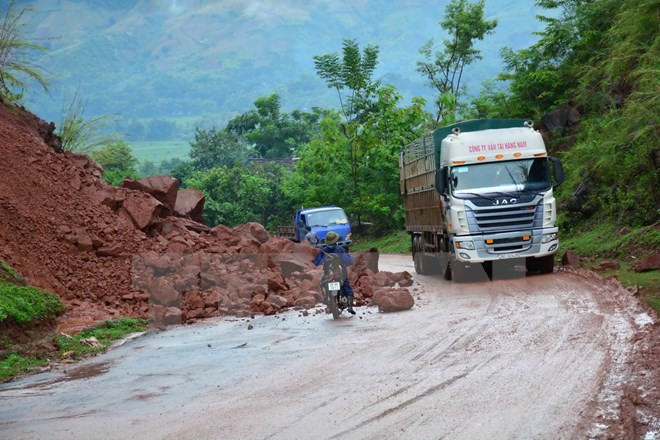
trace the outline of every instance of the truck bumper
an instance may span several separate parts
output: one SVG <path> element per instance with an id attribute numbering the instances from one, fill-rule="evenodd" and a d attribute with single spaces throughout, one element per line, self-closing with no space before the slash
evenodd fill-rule
<path id="1" fill-rule="evenodd" d="M 466 263 L 481 263 L 487 261 L 533 257 L 542 257 L 548 255 L 555 255 L 559 248 L 558 227 L 520 231 L 469 236 L 456 236 L 452 238 L 456 259 Z"/>

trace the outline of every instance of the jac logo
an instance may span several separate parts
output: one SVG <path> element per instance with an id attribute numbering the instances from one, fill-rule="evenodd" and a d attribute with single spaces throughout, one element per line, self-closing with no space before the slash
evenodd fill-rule
<path id="1" fill-rule="evenodd" d="M 504 205 L 515 204 L 519 201 L 515 198 L 511 198 L 509 199 L 498 199 L 493 201 L 493 205 L 497 206 Z"/>

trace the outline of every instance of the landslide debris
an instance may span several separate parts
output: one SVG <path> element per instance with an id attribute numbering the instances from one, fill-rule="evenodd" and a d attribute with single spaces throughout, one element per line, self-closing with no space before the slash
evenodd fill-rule
<path id="1" fill-rule="evenodd" d="M 126 179 L 120 188 L 104 183 L 102 168 L 86 156 L 61 151 L 52 126 L 21 108 L 0 105 L 0 237 L 0 258 L 15 268 L 33 285 L 57 294 L 67 309 L 59 321 L 60 331 L 75 331 L 97 322 L 120 317 L 148 318 L 161 323 L 191 322 L 197 319 L 225 315 L 248 316 L 256 313 L 271 314 L 290 307 L 311 308 L 321 301 L 318 286 L 321 272 L 311 264 L 316 251 L 305 244 L 294 243 L 285 238 L 271 237 L 261 224 L 251 223 L 234 228 L 221 225 L 209 227 L 202 223 L 203 195 L 195 189 L 180 190 L 176 179 L 164 175 L 136 181 Z M 350 271 L 350 279 L 355 289 L 357 305 L 376 304 L 372 298 L 387 298 L 383 311 L 403 310 L 412 307 L 411 297 L 405 295 L 412 281 L 409 273 L 386 273 L 378 271 L 378 253 L 373 250 L 357 256 L 358 264 Z M 386 295 L 381 291 L 394 288 L 396 293 Z"/>

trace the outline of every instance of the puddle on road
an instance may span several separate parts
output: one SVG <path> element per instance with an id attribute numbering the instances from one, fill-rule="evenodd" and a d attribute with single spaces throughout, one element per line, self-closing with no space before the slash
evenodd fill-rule
<path id="1" fill-rule="evenodd" d="M 75 380 L 88 378 L 97 376 L 107 372 L 110 368 L 111 364 L 110 362 L 102 362 L 100 363 L 82 366 L 75 368 L 75 369 L 66 371 L 66 377 L 62 380 Z"/>

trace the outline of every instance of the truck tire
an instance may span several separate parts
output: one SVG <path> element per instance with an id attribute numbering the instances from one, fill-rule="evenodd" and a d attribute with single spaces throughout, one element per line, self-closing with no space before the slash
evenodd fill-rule
<path id="1" fill-rule="evenodd" d="M 423 238 L 417 235 L 413 239 L 413 261 L 415 264 L 415 271 L 420 275 L 426 275 L 426 268 L 424 263 L 426 263 L 424 256 L 424 251 Z"/>
<path id="2" fill-rule="evenodd" d="M 548 255 L 539 259 L 541 273 L 552 273 L 554 269 L 554 255 Z"/>
<path id="3" fill-rule="evenodd" d="M 548 255 L 543 257 L 537 258 L 527 258 L 526 263 L 526 267 L 528 272 L 534 272 L 538 271 L 541 273 L 552 273 L 554 269 L 554 255 Z"/>
<path id="4" fill-rule="evenodd" d="M 422 275 L 426 275 L 430 273 L 430 261 L 428 257 L 424 255 L 424 241 L 423 237 L 418 235 L 414 237 L 413 242 L 413 257 L 414 265 L 416 273 Z"/>
<path id="5" fill-rule="evenodd" d="M 466 281 L 467 276 L 466 269 L 465 265 L 454 258 L 450 258 L 448 270 L 450 274 L 448 279 L 454 282 L 459 283 Z"/>

